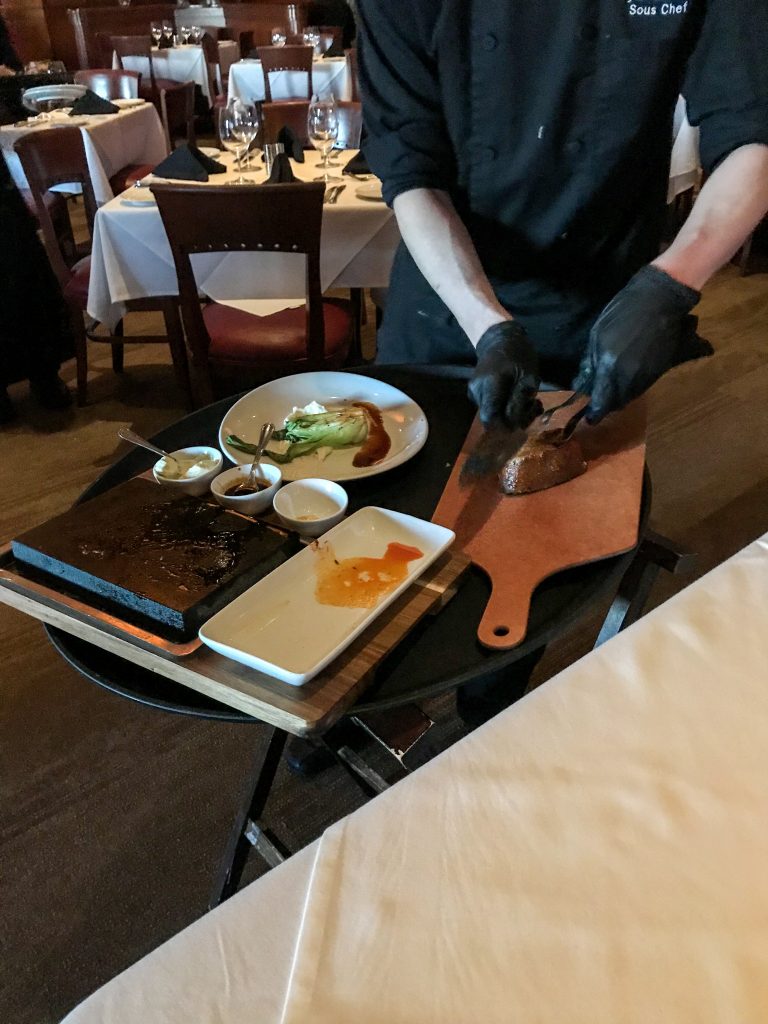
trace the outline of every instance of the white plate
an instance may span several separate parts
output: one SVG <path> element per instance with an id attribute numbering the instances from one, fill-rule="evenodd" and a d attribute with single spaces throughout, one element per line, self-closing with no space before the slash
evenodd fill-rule
<path id="1" fill-rule="evenodd" d="M 147 190 L 148 194 L 146 197 L 128 198 L 123 198 L 120 200 L 121 204 L 130 207 L 149 207 L 156 206 L 156 200 L 152 193 Z"/>
<path id="2" fill-rule="evenodd" d="M 329 406 L 342 401 L 364 400 L 373 403 L 381 410 L 385 428 L 391 440 L 390 452 L 382 461 L 370 467 L 356 468 L 352 462 L 358 448 L 334 450 L 323 460 L 313 453 L 280 466 L 285 481 L 314 477 L 340 482 L 378 474 L 408 461 L 423 447 L 428 435 L 427 418 L 418 405 L 400 390 L 375 379 L 345 372 L 317 371 L 284 377 L 268 383 L 245 395 L 226 413 L 219 430 L 220 448 L 231 461 L 243 464 L 251 461 L 249 455 L 228 446 L 225 442 L 226 436 L 233 434 L 248 442 L 257 441 L 262 423 L 269 421 L 280 427 L 294 407 L 303 407 L 313 401 Z"/>
<path id="3" fill-rule="evenodd" d="M 111 102 L 120 109 L 130 109 L 135 107 L 144 105 L 146 101 L 140 98 L 119 98 L 109 101 Z"/>
<path id="4" fill-rule="evenodd" d="M 372 608 L 344 608 L 318 604 L 315 596 L 315 561 L 318 557 L 312 547 L 306 547 L 257 583 L 207 622 L 199 631 L 200 640 L 218 653 L 295 686 L 306 683 L 331 662 L 453 542 L 455 535 L 448 529 L 412 516 L 369 506 L 360 510 L 324 535 L 320 544 L 330 543 L 337 558 L 382 557 L 391 541 L 416 547 L 423 552 L 422 557 L 408 563 L 408 571 L 403 581 Z"/>
<path id="5" fill-rule="evenodd" d="M 376 202 L 384 202 L 381 183 L 378 181 L 374 181 L 361 186 L 355 190 L 355 195 L 359 198 L 367 201 Z"/>

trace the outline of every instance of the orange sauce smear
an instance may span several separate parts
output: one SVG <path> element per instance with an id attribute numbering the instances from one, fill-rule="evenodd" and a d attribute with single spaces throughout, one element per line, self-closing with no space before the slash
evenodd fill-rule
<path id="1" fill-rule="evenodd" d="M 368 422 L 368 437 L 353 459 L 353 465 L 358 468 L 371 466 L 382 460 L 389 452 L 391 445 L 391 440 L 385 429 L 381 412 L 374 404 L 363 401 L 356 401 L 352 405 L 365 411 Z"/>
<path id="2" fill-rule="evenodd" d="M 315 597 L 318 603 L 331 606 L 353 608 L 372 608 L 383 597 L 395 588 L 407 575 L 408 563 L 423 556 L 423 552 L 417 548 L 394 542 L 388 545 L 384 556 L 380 558 L 362 557 L 337 560 L 330 545 L 321 543 L 316 548 L 317 555 Z"/>

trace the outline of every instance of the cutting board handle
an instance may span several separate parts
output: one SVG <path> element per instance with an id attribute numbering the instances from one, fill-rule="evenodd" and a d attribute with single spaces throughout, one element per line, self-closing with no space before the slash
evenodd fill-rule
<path id="1" fill-rule="evenodd" d="M 517 646 L 526 636 L 532 591 L 535 585 L 518 576 L 510 586 L 510 580 L 504 580 L 502 585 L 494 584 L 491 595 L 478 628 L 477 636 L 483 646 L 497 650 L 508 650 Z"/>

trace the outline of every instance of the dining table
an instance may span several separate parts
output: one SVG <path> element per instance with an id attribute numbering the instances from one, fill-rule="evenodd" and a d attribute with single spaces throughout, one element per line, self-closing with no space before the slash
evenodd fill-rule
<path id="1" fill-rule="evenodd" d="M 0 127 L 0 149 L 16 185 L 23 190 L 29 186 L 14 146 L 18 139 L 31 132 L 47 132 L 75 126 L 81 130 L 89 170 L 97 204 L 105 204 L 115 197 L 109 179 L 123 168 L 131 164 L 154 165 L 164 159 L 168 152 L 165 134 L 157 111 L 151 103 L 131 101 L 132 105 L 125 107 L 115 114 L 70 116 L 66 111 L 54 111 L 44 119 L 31 118 L 24 122 Z M 80 185 L 66 183 L 55 187 L 56 191 L 80 193 Z"/>
<path id="2" fill-rule="evenodd" d="M 768 890 L 765 751 L 768 744 L 767 637 L 764 625 L 768 601 L 768 533 L 380 796 L 329 828 L 320 838 L 140 960 L 72 1010 L 63 1024 L 183 1024 L 192 1019 L 231 1024 L 257 1019 L 261 1024 L 342 1024 L 381 1020 L 396 1024 L 505 1024 L 512 1019 L 550 1024 L 645 1024 L 649 1021 L 707 1024 L 762 1020 L 766 1003 Z"/>
<path id="3" fill-rule="evenodd" d="M 348 62 L 345 57 L 325 57 L 314 58 L 312 66 L 313 92 L 319 95 L 332 94 L 337 100 L 349 100 L 351 96 L 351 81 Z M 254 59 L 243 59 L 231 65 L 229 73 L 228 101 L 238 99 L 248 103 L 262 102 L 265 98 L 264 74 L 261 61 Z M 284 70 L 270 74 L 271 95 L 274 101 L 307 97 L 307 76 L 305 72 Z"/>
<path id="4" fill-rule="evenodd" d="M 96 216 L 92 250 L 88 313 L 97 320 L 114 326 L 124 314 L 127 300 L 178 294 L 176 273 L 167 237 L 156 205 L 129 205 L 150 195 L 148 189 L 132 189 L 103 206 Z M 339 174 L 354 152 L 339 153 L 340 161 L 332 173 L 340 176 L 344 188 L 335 203 L 323 206 L 320 271 L 322 289 L 387 287 L 399 234 L 393 214 L 376 193 L 376 182 Z M 192 259 L 200 291 L 215 300 L 262 316 L 304 302 L 304 256 L 293 254 L 209 253 L 194 255 Z M 320 174 L 318 153 L 306 151 L 304 163 L 291 162 L 297 179 L 310 181 Z M 211 175 L 209 183 L 226 186 L 240 175 L 230 154 L 219 155 L 228 172 Z M 267 180 L 258 152 L 244 177 L 256 183 Z"/>
<path id="5" fill-rule="evenodd" d="M 153 47 L 151 58 L 155 77 L 182 82 L 193 81 L 200 89 L 209 108 L 213 105 L 215 97 L 211 92 L 211 83 L 204 50 L 201 45 L 188 43 L 166 48 Z M 239 59 L 240 51 L 239 44 L 232 40 L 218 40 L 219 63 L 215 70 L 215 86 L 219 93 L 223 91 L 223 82 L 231 66 Z M 126 70 L 140 73 L 145 80 L 149 80 L 149 58 L 138 55 L 118 57 L 113 55 L 113 67 L 117 68 L 121 65 Z"/>

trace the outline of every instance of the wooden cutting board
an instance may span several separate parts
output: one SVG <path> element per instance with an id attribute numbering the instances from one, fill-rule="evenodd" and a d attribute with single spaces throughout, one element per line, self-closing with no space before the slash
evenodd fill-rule
<path id="1" fill-rule="evenodd" d="M 496 475 L 484 477 L 463 488 L 458 480 L 463 464 L 483 430 L 478 418 L 474 421 L 433 517 L 433 521 L 456 531 L 456 547 L 465 552 L 490 578 L 493 591 L 478 629 L 478 639 L 486 647 L 504 650 L 517 646 L 526 635 L 531 599 L 535 587 L 555 572 L 629 551 L 637 544 L 645 457 L 645 403 L 640 399 L 592 428 L 582 422 L 574 434 L 581 442 L 588 465 L 587 472 L 565 484 L 528 495 L 510 496 L 502 494 Z M 564 402 L 569 392 L 543 392 L 539 396 L 545 409 Z M 572 409 L 554 415 L 547 429 L 563 426 Z"/>

